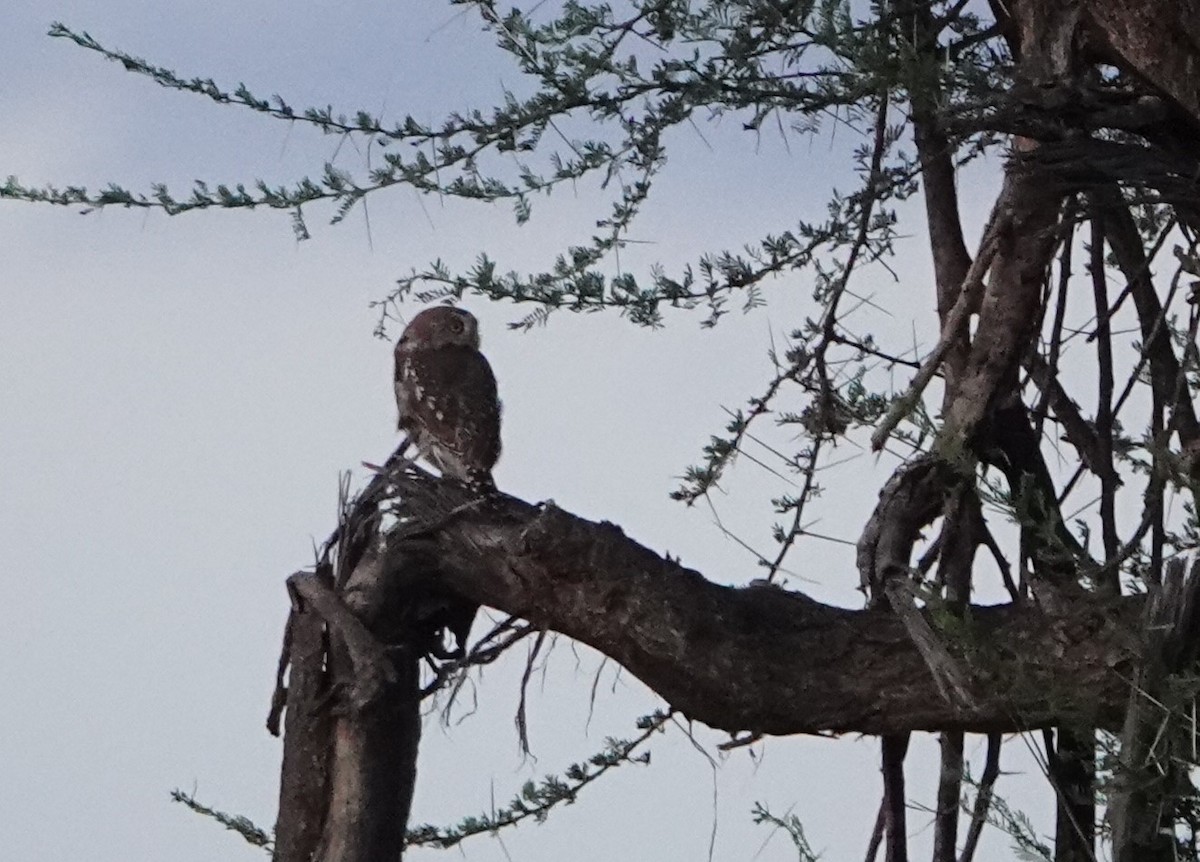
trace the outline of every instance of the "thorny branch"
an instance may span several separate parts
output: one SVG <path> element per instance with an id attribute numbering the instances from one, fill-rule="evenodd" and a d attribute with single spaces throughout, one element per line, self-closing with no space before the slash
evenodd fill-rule
<path id="1" fill-rule="evenodd" d="M 547 24 L 483 0 L 469 4 L 536 87 L 491 112 L 454 113 L 438 126 L 307 108 L 182 76 L 57 24 L 51 32 L 165 87 L 343 137 L 362 136 L 384 153 L 382 166 L 357 172 L 333 166 L 288 185 L 199 183 L 181 200 L 160 184 L 141 194 L 122 188 L 30 188 L 9 177 L 0 197 L 70 206 L 156 208 L 172 214 L 202 209 L 270 207 L 292 211 L 297 236 L 307 236 L 302 207 L 329 200 L 337 222 L 369 195 L 396 186 L 484 201 L 511 201 L 519 223 L 528 220 L 532 197 L 591 176 L 613 192 L 612 209 L 591 238 L 565 251 L 544 273 L 505 273 L 487 256 L 463 274 L 439 262 L 411 272 L 380 305 L 385 320 L 394 301 L 475 295 L 535 304 L 518 326 L 540 323 L 554 309 L 618 308 L 640 324 L 660 325 L 666 308 L 705 308 L 713 325 L 736 294 L 754 308 L 768 279 L 815 271 L 817 312 L 776 367 L 776 376 L 710 447 L 676 496 L 691 502 L 705 495 L 766 413 L 805 439 L 795 455 L 774 451 L 803 481 L 799 496 L 774 501 L 791 526 L 777 528 L 778 553 L 765 563 L 772 579 L 804 531 L 819 459 L 878 420 L 870 444 L 879 451 L 909 417 L 918 427 L 911 460 L 893 473 L 859 542 L 859 574 L 885 609 L 845 612 L 769 586 L 726 591 L 630 542 L 611 528 L 506 498 L 495 512 L 444 509 L 419 475 L 392 464 L 366 496 L 379 502 L 393 479 L 441 514 L 425 532 L 450 591 L 530 619 L 495 632 L 461 659 L 435 664 L 426 695 L 535 632 L 565 631 L 622 662 L 689 715 L 750 734 L 828 730 L 887 733 L 892 784 L 889 859 L 903 859 L 903 739 L 913 729 L 946 730 L 936 852 L 948 860 L 956 842 L 945 802 L 957 785 L 962 732 L 1057 724 L 1091 695 L 1088 721 L 1109 722 L 1137 653 L 1129 648 L 1137 599 L 1119 597 L 1122 574 L 1157 585 L 1166 558 L 1196 542 L 1194 512 L 1171 524 L 1165 499 L 1178 488 L 1200 505 L 1200 424 L 1195 416 L 1197 311 L 1177 324 L 1184 272 L 1199 276 L 1189 233 L 1199 222 L 1195 46 L 1200 29 L 1191 3 L 1167 4 L 1161 14 L 1135 14 L 1117 0 L 1079 4 L 992 3 L 993 21 L 980 20 L 966 2 L 885 4 L 860 23 L 825 4 L 723 4 L 672 17 L 670 4 L 635 3 L 632 13 L 571 3 Z M 807 134 L 828 114 L 871 141 L 856 154 L 862 189 L 833 200 L 830 218 L 771 234 L 745 252 L 707 255 L 674 277 L 658 267 L 643 279 L 611 268 L 666 159 L 665 136 L 704 114 L 737 116 L 755 134 L 767 118 L 786 118 Z M 889 205 L 913 192 L 923 184 L 935 267 L 939 336 L 907 389 L 887 405 L 866 363 L 898 365 L 900 353 L 844 329 L 851 276 L 867 263 L 885 263 L 897 235 Z M 299 609 L 290 622 L 285 649 L 311 654 L 328 635 L 352 671 L 352 685 L 329 694 L 364 712 L 396 679 L 373 671 L 403 653 L 407 668 L 419 660 L 413 643 L 390 655 L 336 594 L 363 560 L 363 535 L 336 533 L 339 575 L 300 575 L 292 583 Z M 964 248 L 954 168 L 997 145 L 996 130 L 1017 137 L 1001 194 L 972 261 Z M 1068 303 L 1076 219 L 1089 220 L 1092 321 L 1077 326 Z M 1000 609 L 970 608 L 973 554 L 987 544 L 1015 603 Z M 1096 410 L 1088 417 L 1071 387 L 1072 343 L 1094 322 Z M 1048 467 L 1042 430 L 1051 415 L 1083 465 L 1063 486 Z M 1016 582 L 979 506 L 979 496 L 1021 525 Z M 1162 301 L 1150 269 L 1158 249 L 1181 232 L 1190 243 Z M 1095 487 L 1102 553 L 1093 561 L 1084 504 L 1071 525 L 1066 506 Z M 1143 435 L 1122 428 L 1123 409 L 1144 380 L 1153 402 Z M 850 682 L 803 663 L 776 667 L 760 635 L 790 656 L 824 654 Z M 991 794 L 994 738 L 963 855 L 969 861 Z M 1121 494 L 1141 488 L 1142 519 L 1120 534 Z M 941 534 L 915 571 L 911 559 L 920 534 L 942 516 Z M 589 141 L 568 139 L 561 121 L 586 116 L 599 130 Z M 939 429 L 924 391 L 939 377 L 946 383 Z M 1122 303 L 1131 297 L 1141 345 L 1123 339 Z M 1006 675 L 1005 655 L 1033 656 L 1019 680 Z M 1055 314 L 1047 321 L 1051 259 L 1059 264 Z M 1112 302 L 1106 247 L 1126 285 Z M 892 151 L 911 125 L 918 159 Z M 270 721 L 279 726 L 285 657 Z M 919 589 L 914 582 L 937 562 L 936 577 Z M 445 620 L 441 595 L 423 608 Z M 804 406 L 789 412 L 793 387 Z"/>

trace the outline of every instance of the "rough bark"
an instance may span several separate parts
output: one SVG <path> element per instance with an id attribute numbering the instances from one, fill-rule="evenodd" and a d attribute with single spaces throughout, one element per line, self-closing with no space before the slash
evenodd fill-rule
<path id="1" fill-rule="evenodd" d="M 377 557 L 368 557 L 354 568 L 339 596 L 331 592 L 319 596 L 320 585 L 302 575 L 293 579 L 304 598 L 324 614 L 332 632 L 327 671 L 334 682 L 338 708 L 333 720 L 327 821 L 313 862 L 363 862 L 401 858 L 416 776 L 416 762 L 421 728 L 418 638 L 398 636 L 405 628 L 392 614 L 403 610 L 398 588 L 409 560 L 395 560 L 386 568 Z"/>
<path id="2" fill-rule="evenodd" d="M 1193 758 L 1195 728 L 1191 712 L 1195 701 L 1169 683 L 1171 675 L 1191 665 L 1197 658 L 1200 617 L 1200 565 L 1194 562 L 1186 572 L 1184 561 L 1176 557 L 1168 566 L 1162 584 L 1154 588 L 1145 609 L 1146 643 L 1130 695 L 1121 737 L 1120 764 L 1110 798 L 1108 817 L 1111 826 L 1114 862 L 1164 862 L 1178 857 L 1172 836 L 1177 792 L 1187 786 L 1187 763 Z"/>
<path id="3" fill-rule="evenodd" d="M 1036 520 L 1063 533 L 1053 487 L 1041 469 L 1040 440 L 1036 439 L 1015 458 L 1013 449 L 1027 423 L 1016 374 L 1031 345 L 1043 307 L 1043 291 L 1050 262 L 1059 241 L 1058 225 L 1064 194 L 1044 168 L 1021 169 L 1019 153 L 1037 154 L 1042 145 L 1037 140 L 1016 139 L 1017 160 L 1008 167 L 998 209 L 1004 211 L 1006 225 L 980 307 L 979 322 L 964 380 L 949 408 L 940 446 L 955 458 L 963 447 L 975 455 L 984 454 L 988 437 L 1003 451 L 1009 489 L 1018 494 L 1028 476 L 1039 482 L 1039 496 L 1049 508 L 1048 517 Z M 1015 0 L 1009 6 L 1013 23 L 1011 43 L 1017 62 L 1017 92 L 1033 94 L 1048 87 L 1075 91 L 1085 66 L 1079 48 L 1084 39 L 1079 2 L 1044 3 Z M 1058 805 L 1055 862 L 1083 862 L 1094 857 L 1094 783 L 1093 779 L 1094 731 L 1086 721 L 1067 721 L 1077 732 L 1060 725 L 1057 750 L 1047 753 Z M 1076 584 L 1079 578 L 1068 560 L 1052 546 L 1034 549 L 1037 531 L 1022 527 L 1022 543 L 1033 559 L 1033 578 L 1041 582 L 1043 596 L 1049 596 L 1048 585 Z"/>
<path id="4" fill-rule="evenodd" d="M 331 733 L 331 716 L 319 706 L 328 697 L 324 660 L 326 645 L 324 620 L 312 609 L 295 608 L 289 620 L 287 641 L 291 667 L 286 696 L 285 744 L 282 763 L 279 805 L 273 850 L 274 862 L 306 862 L 313 857 L 320 840 L 328 808 L 328 782 Z M 274 735 L 279 735 L 279 702 L 273 710 L 267 725 Z"/>
<path id="5" fill-rule="evenodd" d="M 428 558 L 418 553 L 380 553 L 380 506 L 389 496 L 385 471 L 353 502 L 325 546 L 325 562 L 313 572 L 298 572 L 287 581 L 293 601 L 268 728 L 277 733 L 281 711 L 286 706 L 286 731 L 274 862 L 371 862 L 402 857 L 414 789 L 421 724 L 420 662 L 422 655 L 439 652 L 443 628 L 459 633 L 474 614 L 474 608 L 445 593 Z M 282 677 L 291 664 L 286 690 Z M 389 470 L 400 460 L 394 455 Z"/>
<path id="6" fill-rule="evenodd" d="M 276 829 L 275 862 L 362 862 L 401 858 L 416 775 L 416 760 L 420 734 L 419 654 L 412 642 L 397 638 L 397 585 L 404 582 L 394 561 L 388 570 L 373 556 L 356 565 L 339 592 L 326 573 L 297 573 L 288 581 L 299 606 L 295 617 L 319 635 L 300 652 L 294 635 L 288 653 L 292 666 L 287 696 L 287 718 L 279 816 Z"/>
<path id="7" fill-rule="evenodd" d="M 1131 70 L 1172 99 L 1195 125 L 1200 127 L 1200 4 L 1194 0 L 1175 0 L 1165 3 L 1154 0 L 1088 0 L 1082 5 L 1089 28 L 1090 47 L 1103 55 L 1112 64 Z"/>
<path id="8" fill-rule="evenodd" d="M 1057 242 L 1057 227 L 1061 198 L 1038 173 L 1009 169 L 997 208 L 1001 228 L 996 256 L 979 307 L 979 322 L 956 398 L 949 406 L 942 440 L 950 455 L 967 446 L 999 396 L 1015 390 L 1017 369 L 1035 332 L 1035 323 L 1042 306 L 1041 297 L 1046 271 Z"/>
<path id="9" fill-rule="evenodd" d="M 919 159 L 929 241 L 935 277 L 938 320 L 944 337 L 951 340 L 940 369 L 944 382 L 942 408 L 945 412 L 957 397 L 960 380 L 971 352 L 967 328 L 952 331 L 951 315 L 958 301 L 968 302 L 980 292 L 971 290 L 967 278 L 972 262 L 963 234 L 953 157 L 954 149 L 939 115 L 938 104 L 942 96 L 935 74 L 911 89 L 913 135 Z M 938 579 L 944 587 L 948 610 L 961 616 L 971 589 L 972 560 L 979 533 L 964 522 L 958 509 L 966 493 L 974 497 L 974 487 L 968 492 L 961 481 L 958 492 L 945 495 L 944 520 L 938 548 Z M 949 730 L 940 736 L 941 759 L 934 827 L 933 862 L 954 862 L 957 839 L 963 768 L 963 733 Z M 906 10 L 912 21 L 905 20 L 904 30 L 912 36 L 914 50 L 936 53 L 938 34 L 929 5 L 912 3 Z"/>
<path id="10" fill-rule="evenodd" d="M 410 472 L 397 485 L 412 510 L 444 522 L 420 538 L 438 561 L 443 581 L 458 594 L 585 642 L 620 663 L 687 716 L 719 729 L 776 734 L 850 732 L 884 735 L 920 730 L 1011 731 L 1085 718 L 1113 728 L 1120 720 L 1141 600 L 1135 596 L 1098 604 L 1082 594 L 1054 616 L 1033 606 L 970 606 L 962 622 L 934 610 L 921 612 L 970 674 L 971 703 L 947 702 L 902 622 L 884 609 L 847 610 L 771 586 L 725 587 L 637 544 L 613 524 L 589 522 L 551 505 L 533 506 L 508 496 L 444 517 L 470 499 L 468 491 Z"/>

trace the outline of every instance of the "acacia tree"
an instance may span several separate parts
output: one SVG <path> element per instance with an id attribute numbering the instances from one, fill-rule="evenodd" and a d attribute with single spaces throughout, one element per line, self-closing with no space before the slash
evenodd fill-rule
<path id="1" fill-rule="evenodd" d="M 29 188 L 10 177 L 0 197 L 85 207 L 288 209 L 302 238 L 311 208 L 328 201 L 337 222 L 368 197 L 396 185 L 482 201 L 509 200 L 524 223 L 537 196 L 593 174 L 614 194 L 596 233 L 535 274 L 507 273 L 486 257 L 465 273 L 438 264 L 407 274 L 380 304 L 382 327 L 398 302 L 479 295 L 527 308 L 517 326 L 531 327 L 559 310 L 615 309 L 639 325 L 661 325 L 663 308 L 695 309 L 711 327 L 733 306 L 769 303 L 771 282 L 810 278 L 814 304 L 761 388 L 706 449 L 674 496 L 690 505 L 713 491 L 757 426 L 774 424 L 800 445 L 778 455 L 802 490 L 776 499 L 778 549 L 748 588 L 724 588 L 639 546 L 616 527 L 502 495 L 485 501 L 396 457 L 345 509 L 315 571 L 297 574 L 272 724 L 288 709 L 281 803 L 273 848 L 277 860 L 383 859 L 414 843 L 452 844 L 467 834 L 539 815 L 632 754 L 666 716 L 647 717 L 641 738 L 620 743 L 491 818 L 456 830 L 406 829 L 422 700 L 520 640 L 555 631 L 589 644 L 633 672 L 682 715 L 741 736 L 858 732 L 881 737 L 884 792 L 868 858 L 906 859 L 904 759 L 912 731 L 940 733 L 941 760 L 933 860 L 971 859 L 984 822 L 1009 816 L 992 805 L 1002 733 L 1040 729 L 1058 816 L 1053 850 L 1019 834 L 1024 852 L 1063 861 L 1094 859 L 1105 841 L 1116 860 L 1198 859 L 1193 761 L 1197 580 L 1179 555 L 1194 546 L 1200 428 L 1192 403 L 1198 377 L 1195 232 L 1200 228 L 1200 10 L 1194 2 L 891 0 L 860 8 L 832 0 L 578 4 L 526 12 L 484 0 L 463 0 L 531 81 L 531 93 L 433 125 L 308 109 L 183 77 L 57 24 L 51 30 L 167 87 L 382 146 L 384 164 L 360 175 L 333 167 L 288 186 L 197 184 L 185 198 L 165 189 Z M 715 251 L 691 265 L 626 274 L 612 263 L 664 165 L 673 127 L 730 116 L 752 131 L 774 123 L 818 135 L 829 122 L 855 127 L 866 143 L 848 155 L 860 184 L 851 194 L 832 193 L 826 220 L 791 224 L 737 252 Z M 869 599 L 864 611 L 827 606 L 776 583 L 817 502 L 818 476 L 842 441 L 900 456 L 857 543 L 858 574 Z M 901 202 L 920 192 L 934 275 L 938 341 L 919 355 L 844 321 L 856 276 L 897 253 Z M 990 155 L 1003 159 L 1003 183 L 977 245 L 964 236 L 955 175 L 963 163 Z M 509 620 L 460 650 L 442 647 L 444 628 L 462 637 L 478 603 L 501 610 Z M 987 764 L 973 795 L 963 793 L 965 733 L 987 734 Z M 1004 605 L 972 606 L 972 587 L 997 577 L 1010 594 Z M 995 526 L 1013 521 L 1018 540 L 1006 547 Z M 912 370 L 898 391 L 887 372 Z"/>

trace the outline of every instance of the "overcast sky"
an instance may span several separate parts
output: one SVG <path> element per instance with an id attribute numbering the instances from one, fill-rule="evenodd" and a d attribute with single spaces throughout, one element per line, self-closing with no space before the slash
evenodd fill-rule
<path id="1" fill-rule="evenodd" d="M 389 343 L 372 338 L 376 300 L 402 275 L 438 257 L 462 267 L 485 249 L 507 269 L 544 269 L 563 246 L 586 238 L 609 205 L 584 182 L 576 192 L 537 202 L 532 224 L 517 229 L 507 208 L 468 207 L 395 190 L 336 228 L 322 209 L 309 212 L 312 240 L 297 244 L 284 213 L 206 213 L 175 218 L 116 209 L 93 214 L 12 203 L 0 204 L 0 574 L 0 857 L 17 862 L 261 859 L 261 852 L 167 800 L 176 786 L 269 828 L 274 819 L 280 745 L 263 730 L 286 605 L 283 578 L 312 561 L 312 543 L 333 525 L 338 471 L 385 458 L 395 442 Z M 172 184 L 295 180 L 335 154 L 344 168 L 362 168 L 364 153 L 328 137 L 163 89 L 64 41 L 45 37 L 52 19 L 186 75 L 283 95 L 290 103 L 435 119 L 449 110 L 488 106 L 520 78 L 470 12 L 433 3 L 177 3 L 7 1 L 0 9 L 0 172 L 31 184 Z M 702 331 L 699 315 L 674 314 L 663 331 L 643 331 L 614 315 L 555 316 L 548 326 L 520 335 L 504 327 L 523 313 L 473 300 L 505 404 L 504 449 L 496 480 L 508 492 L 621 524 L 632 537 L 726 584 L 758 576 L 753 557 L 719 530 L 709 508 L 687 509 L 667 496 L 712 433 L 769 379 L 768 347 L 815 312 L 807 275 L 770 284 L 768 306 Z M 652 766 L 618 769 L 548 821 L 462 844 L 466 859 L 703 860 L 715 827 L 716 860 L 795 859 L 786 837 L 750 823 L 753 802 L 798 815 L 826 860 L 861 858 L 879 798 L 875 740 L 775 739 L 720 757 L 720 734 L 680 725 L 652 744 Z M 429 720 L 413 822 L 446 823 L 508 800 L 527 779 L 557 772 L 601 749 L 605 738 L 635 735 L 634 719 L 663 704 L 629 675 L 604 666 L 590 713 L 598 656 L 560 640 L 529 704 L 534 761 L 521 758 L 513 725 L 522 658 L 488 669 L 474 689 L 478 710 L 448 730 Z M 847 142 L 748 134 L 729 121 L 676 135 L 670 164 L 621 264 L 640 273 L 656 260 L 673 267 L 820 216 Z M 827 485 L 816 530 L 853 542 L 895 460 L 860 457 Z M 716 503 L 724 525 L 762 551 L 771 550 L 769 496 L 788 489 L 744 459 Z M 884 275 L 857 288 L 919 315 L 891 323 L 920 343 L 934 322 L 925 246 L 919 235 L 903 246 L 898 282 Z M 852 547 L 807 539 L 791 563 L 792 587 L 847 606 L 859 606 Z M 1019 741 L 1009 746 L 1000 792 L 1040 809 L 1047 797 Z M 935 784 L 928 737 L 910 755 L 910 794 L 917 805 L 932 804 Z M 994 182 L 982 174 L 968 208 L 985 210 Z M 980 858 L 1009 858 L 1006 839 L 990 834 Z M 915 810 L 909 825 L 928 844 L 930 817 Z"/>

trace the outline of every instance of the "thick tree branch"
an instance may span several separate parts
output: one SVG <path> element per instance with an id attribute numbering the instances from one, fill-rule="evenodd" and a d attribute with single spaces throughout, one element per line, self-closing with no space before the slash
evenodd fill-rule
<path id="1" fill-rule="evenodd" d="M 339 594 L 327 572 L 295 574 L 288 581 L 299 608 L 297 619 L 321 618 L 328 633 L 328 643 L 318 638 L 319 649 L 291 656 L 293 681 L 287 704 L 288 730 L 281 787 L 280 831 L 288 840 L 275 846 L 275 862 L 360 862 L 401 856 L 415 781 L 417 751 L 420 735 L 420 690 L 416 631 L 410 631 L 410 643 L 399 642 L 394 636 L 396 613 L 383 618 L 386 608 L 397 609 L 397 589 L 403 582 L 374 555 L 366 555 L 354 566 Z M 294 689 L 297 673 L 303 678 L 314 672 L 320 677 L 321 700 Z M 319 768 L 319 785 L 305 775 L 305 767 Z M 322 734 L 310 742 L 314 727 Z"/>
<path id="2" fill-rule="evenodd" d="M 1061 197 L 1046 188 L 1045 181 L 1035 173 L 1025 174 L 1010 168 L 996 209 L 1004 214 L 996 255 L 979 307 L 979 321 L 957 397 L 948 410 L 940 444 L 956 451 L 970 440 L 999 395 L 1015 390 L 1015 375 L 1032 336 L 1034 323 L 1041 306 L 1041 294 L 1046 271 L 1056 246 L 1056 232 Z"/>
<path id="3" fill-rule="evenodd" d="M 1175 0 L 1169 3 L 1121 0 L 1088 0 L 1083 6 L 1085 19 L 1089 25 L 1089 47 L 1099 48 L 1109 62 L 1133 71 L 1174 100 L 1194 124 L 1200 126 L 1200 65 L 1196 60 L 1200 47 L 1200 4 L 1193 0 Z"/>
<path id="4" fill-rule="evenodd" d="M 459 594 L 585 642 L 623 665 L 685 715 L 719 729 L 777 734 L 836 732 L 891 734 L 917 730 L 1007 731 L 1051 724 L 1069 716 L 1115 727 L 1126 698 L 1130 651 L 1142 601 L 1133 597 L 1097 604 L 1081 594 L 1065 615 L 1051 615 L 1032 606 L 969 607 L 963 620 L 927 609 L 927 619 L 971 675 L 971 704 L 943 700 L 925 661 L 900 620 L 883 608 L 854 612 L 771 586 L 724 587 L 635 543 L 613 524 L 588 522 L 550 504 L 538 507 L 504 496 L 445 517 L 468 500 L 470 491 L 411 470 L 396 478 L 397 506 L 438 526 L 420 539 L 437 562 L 444 583 Z"/>

